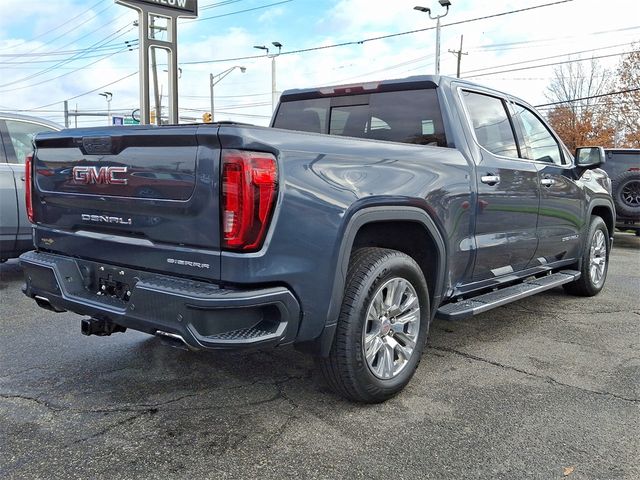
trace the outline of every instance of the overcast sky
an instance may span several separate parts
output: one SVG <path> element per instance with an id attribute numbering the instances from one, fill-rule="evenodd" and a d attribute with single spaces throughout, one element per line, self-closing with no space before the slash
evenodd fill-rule
<path id="1" fill-rule="evenodd" d="M 238 68 L 215 86 L 217 118 L 267 125 L 271 112 L 271 61 L 253 45 L 270 45 L 274 40 L 283 44 L 282 55 L 277 58 L 277 90 L 359 82 L 434 73 L 435 29 L 358 43 L 364 40 L 436 26 L 427 14 L 412 9 L 416 4 L 431 8 L 434 15 L 446 12 L 436 0 L 199 0 L 200 16 L 197 20 L 178 20 L 178 60 L 182 73 L 179 82 L 180 116 L 198 119 L 209 110 L 209 73 L 218 74 L 235 65 L 247 67 L 244 74 Z M 44 117 L 62 124 L 62 100 L 69 99 L 70 108 L 85 111 L 106 111 L 106 99 L 98 94 L 103 91 L 112 92 L 111 111 L 125 116 L 138 106 L 138 50 L 129 51 L 124 41 L 137 41 L 136 12 L 107 0 L 0 0 L 0 109 Z M 634 49 L 632 42 L 640 42 L 640 3 L 636 0 L 603 1 L 505 0 L 481 1 L 451 0 L 452 6 L 442 21 L 441 74 L 456 75 L 456 57 L 448 50 L 458 50 L 463 35 L 462 77 L 514 94 L 535 105 L 548 102 L 544 93 L 553 73 L 553 67 L 525 68 L 538 65 L 598 57 L 604 67 L 616 68 L 621 53 Z M 81 126 L 106 124 L 106 118 L 88 117 L 79 120 Z M 343 43 L 348 45 L 299 53 L 288 52 Z M 513 11 L 552 3 L 556 4 L 509 14 Z"/>

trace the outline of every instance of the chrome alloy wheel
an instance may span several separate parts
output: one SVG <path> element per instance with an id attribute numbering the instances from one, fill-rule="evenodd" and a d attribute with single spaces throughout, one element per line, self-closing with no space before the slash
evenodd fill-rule
<path id="1" fill-rule="evenodd" d="M 589 272 L 591 281 L 594 286 L 599 286 L 604 280 L 605 271 L 607 259 L 606 257 L 607 253 L 606 240 L 604 233 L 600 230 L 596 230 L 592 239 L 590 250 L 590 257 Z"/>
<path id="2" fill-rule="evenodd" d="M 416 291 L 409 281 L 399 277 L 386 281 L 375 293 L 367 309 L 365 324 L 363 331 L 363 352 L 370 371 L 377 377 L 381 379 L 391 379 L 400 373 L 406 366 L 414 351 L 420 328 L 420 305 Z"/>

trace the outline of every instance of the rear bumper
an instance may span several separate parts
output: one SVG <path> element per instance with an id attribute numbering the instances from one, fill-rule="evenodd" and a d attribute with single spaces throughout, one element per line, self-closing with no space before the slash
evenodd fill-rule
<path id="1" fill-rule="evenodd" d="M 67 310 L 96 319 L 151 334 L 179 339 L 192 349 L 214 349 L 273 346 L 293 342 L 297 334 L 300 316 L 300 307 L 294 295 L 286 287 L 274 287 L 251 290 L 223 288 L 209 283 L 157 274 L 42 252 L 31 251 L 21 255 L 20 261 L 25 277 L 24 293 L 41 305 L 56 310 Z"/>
<path id="2" fill-rule="evenodd" d="M 626 217 L 616 216 L 616 228 L 623 230 L 632 230 L 636 231 L 636 232 L 640 230 L 640 217 Z"/>

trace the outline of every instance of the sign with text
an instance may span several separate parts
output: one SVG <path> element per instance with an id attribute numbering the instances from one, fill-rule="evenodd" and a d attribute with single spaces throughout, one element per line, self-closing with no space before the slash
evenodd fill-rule
<path id="1" fill-rule="evenodd" d="M 138 14 L 139 60 L 140 106 L 138 110 L 140 123 L 145 124 L 151 123 L 151 104 L 150 97 L 152 84 L 155 102 L 155 111 L 161 111 L 159 90 L 157 52 L 161 51 L 165 59 L 161 64 L 166 66 L 168 93 L 168 115 L 169 123 L 179 124 L 178 107 L 178 80 L 177 47 L 177 22 L 179 18 L 198 18 L 198 0 L 114 0 L 116 4 L 137 10 Z M 157 35 L 161 31 L 167 35 Z M 157 123 L 161 124 L 161 119 L 157 118 Z"/>
<path id="2" fill-rule="evenodd" d="M 197 17 L 198 13 L 198 7 L 197 0 L 126 0 L 123 2 L 116 0 L 116 3 L 121 3 L 130 6 L 136 5 L 140 7 L 145 7 L 150 5 L 158 7 L 165 8 L 176 11 L 182 17 Z"/>

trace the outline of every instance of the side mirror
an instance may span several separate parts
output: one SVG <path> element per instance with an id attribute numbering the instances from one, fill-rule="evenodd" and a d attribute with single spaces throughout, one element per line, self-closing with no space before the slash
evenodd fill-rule
<path id="1" fill-rule="evenodd" d="M 599 166 L 605 163 L 605 153 L 603 147 L 577 147 L 575 153 L 576 165 L 581 167 L 590 168 L 594 168 Z"/>

